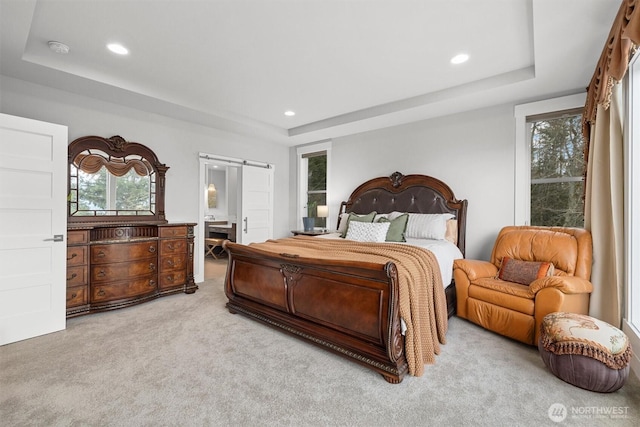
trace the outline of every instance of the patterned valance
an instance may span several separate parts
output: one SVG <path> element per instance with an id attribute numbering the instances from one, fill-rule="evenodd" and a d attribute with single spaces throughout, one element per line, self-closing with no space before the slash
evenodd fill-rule
<path id="1" fill-rule="evenodd" d="M 607 109 L 610 104 L 612 87 L 622 80 L 627 70 L 629 61 L 640 41 L 640 13 L 636 8 L 640 2 L 640 0 L 623 0 L 610 32 L 590 83 L 587 89 L 587 96 L 583 121 L 583 132 L 587 148 L 590 140 L 591 125 L 595 123 L 597 106 L 602 105 Z"/>
<path id="2" fill-rule="evenodd" d="M 113 158 L 109 159 L 97 154 L 78 154 L 73 162 L 75 166 L 86 173 L 92 174 L 97 172 L 104 166 L 113 175 L 120 177 L 125 175 L 133 168 L 138 175 L 143 176 L 148 176 L 153 172 L 153 168 L 146 160 L 140 159 L 129 159 Z"/>

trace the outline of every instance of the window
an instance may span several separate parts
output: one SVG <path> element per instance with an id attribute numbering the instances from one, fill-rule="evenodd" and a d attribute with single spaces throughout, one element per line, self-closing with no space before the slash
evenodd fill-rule
<path id="1" fill-rule="evenodd" d="M 584 226 L 583 191 L 584 184 L 583 175 L 584 170 L 583 145 L 581 130 L 581 116 L 585 101 L 585 93 L 515 106 L 516 124 L 514 218 L 514 225 Z"/>
<path id="2" fill-rule="evenodd" d="M 320 215 L 327 215 L 318 211 L 318 206 L 327 206 L 327 197 L 326 174 L 327 156 L 326 151 L 322 151 L 305 155 L 303 155 L 303 161 L 306 160 L 307 164 L 307 195 L 306 200 L 307 212 L 307 216 L 315 218 L 315 226 L 322 228 L 326 228 L 326 217 Z"/>
<path id="3" fill-rule="evenodd" d="M 584 227 L 584 142 L 582 134 L 582 109 L 579 109 L 527 117 L 529 137 L 531 173 L 530 190 L 530 225 L 551 226 Z"/>
<path id="4" fill-rule="evenodd" d="M 315 228 L 328 228 L 331 221 L 328 206 L 329 201 L 328 194 L 328 176 L 330 152 L 331 144 L 328 142 L 298 147 L 299 185 L 299 202 L 300 200 L 298 226 L 301 226 L 301 218 L 306 216 L 315 218 Z"/>
<path id="5" fill-rule="evenodd" d="M 635 347 L 640 336 L 640 265 L 637 261 L 640 253 L 640 128 L 639 124 L 640 118 L 640 62 L 638 58 L 640 54 L 636 54 L 629 66 L 629 70 L 626 125 L 625 134 L 625 151 L 624 155 L 626 160 L 625 186 L 626 190 L 625 201 L 626 261 L 627 269 L 626 273 L 627 293 L 626 318 L 628 324 L 623 326 L 623 330 L 631 337 L 632 333 L 636 341 L 631 340 Z"/>

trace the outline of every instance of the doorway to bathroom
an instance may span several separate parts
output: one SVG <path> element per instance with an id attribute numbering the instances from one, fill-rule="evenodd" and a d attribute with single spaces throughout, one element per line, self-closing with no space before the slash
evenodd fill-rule
<path id="1" fill-rule="evenodd" d="M 209 275 L 208 271 L 216 271 L 219 275 L 219 269 L 205 268 L 209 259 L 213 262 L 224 262 L 226 255 L 221 245 L 224 240 L 245 244 L 266 240 L 273 237 L 273 210 L 274 168 L 271 164 L 203 153 L 199 153 L 200 169 L 200 208 L 201 215 L 196 232 L 196 243 L 195 276 L 196 282 L 204 280 Z"/>

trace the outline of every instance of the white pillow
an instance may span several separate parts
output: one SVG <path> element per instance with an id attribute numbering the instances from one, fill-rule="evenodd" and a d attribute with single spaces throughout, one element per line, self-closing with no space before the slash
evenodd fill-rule
<path id="1" fill-rule="evenodd" d="M 445 240 L 446 228 L 446 221 L 455 217 L 453 215 L 448 213 L 440 214 L 417 214 L 409 213 L 409 217 L 405 233 L 405 238 L 415 238 L 441 240 Z"/>
<path id="2" fill-rule="evenodd" d="M 388 215 L 390 214 L 376 214 L 373 221 L 371 222 L 379 222 L 380 218 L 388 218 Z"/>
<path id="3" fill-rule="evenodd" d="M 404 214 L 406 212 L 402 212 L 394 211 L 390 213 L 389 213 L 387 217 L 389 220 L 393 220 Z"/>
<path id="4" fill-rule="evenodd" d="M 339 217 L 338 227 L 337 231 L 344 235 L 348 226 L 349 221 L 348 220 L 348 219 L 350 215 L 354 215 L 360 217 L 361 217 L 365 216 L 370 214 L 360 214 L 346 213 L 342 213 Z"/>
<path id="5" fill-rule="evenodd" d="M 384 223 L 370 223 L 351 221 L 350 220 L 346 236 L 346 239 L 362 242 L 385 242 L 387 232 L 391 223 L 388 222 Z"/>
<path id="6" fill-rule="evenodd" d="M 341 233 L 342 234 L 344 234 L 346 230 L 348 221 L 349 213 L 343 213 L 339 215 L 338 226 L 338 227 L 337 231 Z"/>

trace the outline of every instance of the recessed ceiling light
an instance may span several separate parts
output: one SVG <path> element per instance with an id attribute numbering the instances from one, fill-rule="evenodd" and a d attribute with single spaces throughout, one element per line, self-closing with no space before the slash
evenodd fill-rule
<path id="1" fill-rule="evenodd" d="M 48 44 L 49 48 L 56 53 L 61 54 L 67 54 L 69 51 L 69 46 L 66 45 L 60 42 L 54 41 L 49 41 Z"/>
<path id="2" fill-rule="evenodd" d="M 111 43 L 107 45 L 107 48 L 112 52 L 121 55 L 125 55 L 129 52 L 127 48 L 118 43 Z"/>
<path id="3" fill-rule="evenodd" d="M 288 110 L 290 111 L 285 111 L 284 115 L 291 117 L 291 116 L 295 116 L 296 113 L 294 111 Z"/>
<path id="4" fill-rule="evenodd" d="M 461 64 L 465 62 L 469 59 L 469 55 L 464 53 L 462 53 L 453 57 L 450 61 L 453 64 Z"/>

